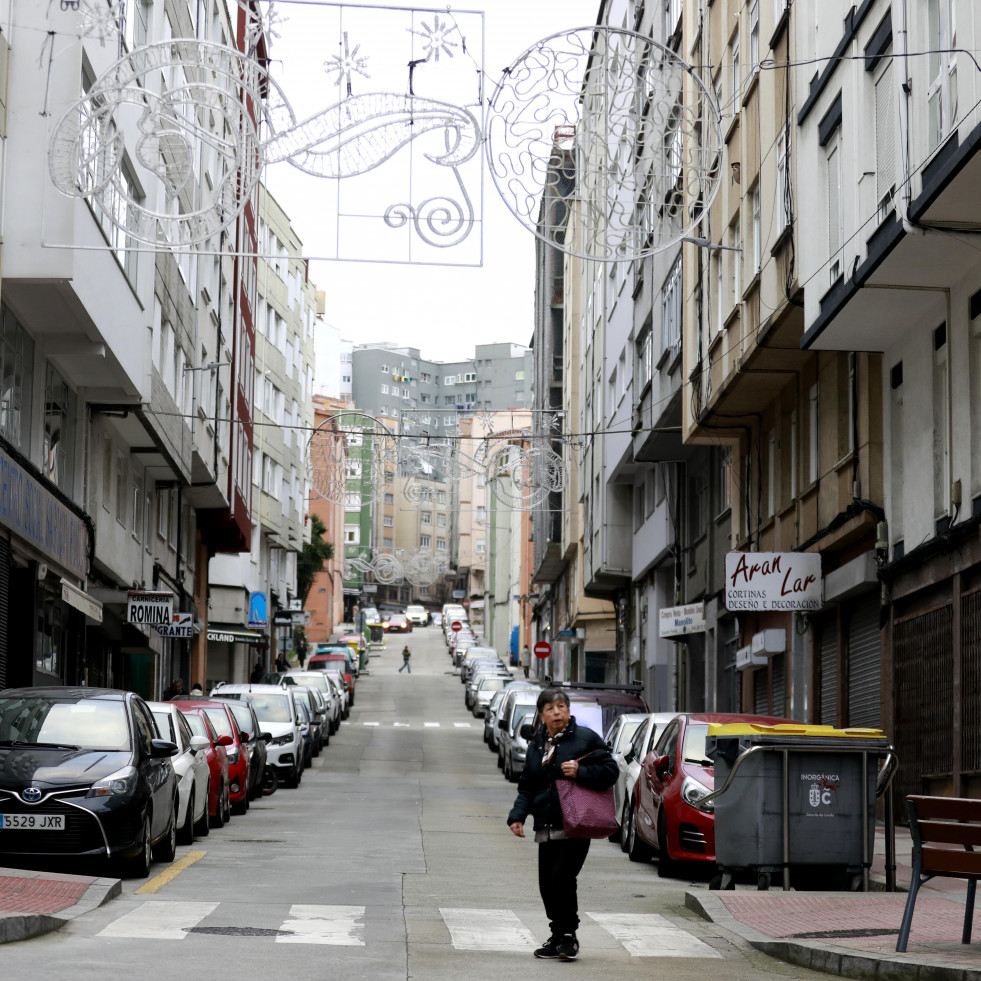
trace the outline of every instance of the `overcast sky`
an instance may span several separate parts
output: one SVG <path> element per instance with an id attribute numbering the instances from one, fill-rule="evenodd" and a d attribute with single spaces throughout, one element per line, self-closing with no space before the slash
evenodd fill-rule
<path id="1" fill-rule="evenodd" d="M 283 162 L 269 168 L 264 179 L 290 217 L 311 261 L 311 277 L 327 297 L 326 319 L 354 343 L 389 341 L 418 348 L 432 360 L 458 360 L 471 356 L 476 343 L 505 342 L 528 344 L 533 330 L 534 237 L 504 208 L 485 166 L 482 209 L 477 157 L 459 168 L 483 227 L 483 264 L 479 268 L 335 259 L 338 254 L 404 258 L 410 248 L 413 256 L 457 263 L 480 261 L 474 234 L 459 249 L 427 250 L 406 229 L 397 233 L 386 229 L 378 218 L 335 219 L 338 208 L 346 215 L 379 214 L 389 205 L 457 191 L 451 168 L 432 166 L 421 155 L 436 149 L 431 137 L 428 145 L 418 139 L 367 175 L 338 180 L 312 177 Z M 299 119 L 339 102 L 347 87 L 323 63 L 344 53 L 343 33 L 347 34 L 347 50 L 358 67 L 351 74 L 352 95 L 407 91 L 407 62 L 425 53 L 425 36 L 436 24 L 432 13 L 412 15 L 408 6 L 389 3 L 344 6 L 276 2 L 275 11 L 285 18 L 272 45 L 272 71 Z M 469 108 L 477 117 L 480 18 L 473 12 L 483 10 L 485 98 L 503 71 L 537 40 L 565 29 L 594 23 L 600 0 L 494 0 L 450 10 L 461 31 L 449 34 L 438 65 L 433 57 L 414 73 L 414 93 Z M 468 52 L 459 44 L 461 32 L 467 36 Z M 447 22 L 446 6 L 434 10 Z"/>

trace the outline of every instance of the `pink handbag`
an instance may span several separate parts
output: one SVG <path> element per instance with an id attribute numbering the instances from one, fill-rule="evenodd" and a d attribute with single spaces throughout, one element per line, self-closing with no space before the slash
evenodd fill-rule
<path id="1" fill-rule="evenodd" d="M 614 795 L 613 786 L 602 790 L 591 789 L 583 786 L 575 780 L 563 779 L 555 781 L 559 797 L 563 820 L 563 831 L 568 838 L 586 838 L 593 839 L 606 838 L 615 833 L 619 826 L 615 814 Z M 592 754 L 587 754 L 576 761 L 578 762 Z"/>

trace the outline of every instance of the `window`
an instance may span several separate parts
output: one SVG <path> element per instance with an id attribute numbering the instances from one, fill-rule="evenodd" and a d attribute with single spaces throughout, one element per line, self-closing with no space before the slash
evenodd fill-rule
<path id="1" fill-rule="evenodd" d="M 475 544 L 475 550 L 476 554 L 485 554 L 486 550 L 486 545 L 484 540 L 477 540 Z"/>
<path id="2" fill-rule="evenodd" d="M 751 0 L 750 5 L 749 17 L 750 25 L 750 70 L 753 75 L 758 71 L 760 64 L 760 48 L 759 5 L 759 0 Z"/>
<path id="3" fill-rule="evenodd" d="M 128 476 L 127 457 L 125 453 L 119 452 L 116 456 L 116 520 L 125 526 L 127 522 L 127 506 L 129 481 Z"/>
<path id="4" fill-rule="evenodd" d="M 432 516 L 431 512 L 421 512 L 420 517 L 420 523 L 426 525 L 430 525 L 432 522 Z"/>
<path id="5" fill-rule="evenodd" d="M 826 162 L 828 233 L 828 248 L 830 260 L 829 271 L 829 286 L 834 284 L 841 276 L 842 268 L 842 218 L 840 148 L 839 138 L 836 134 L 828 145 Z"/>
<path id="6" fill-rule="evenodd" d="M 389 395 L 389 386 L 386 384 L 382 384 L 380 387 L 380 393 L 383 395 Z"/>
<path id="7" fill-rule="evenodd" d="M 929 32 L 928 83 L 927 97 L 930 149 L 936 148 L 953 129 L 957 114 L 956 54 L 951 51 L 957 46 L 955 11 L 957 0 L 929 0 L 928 19 Z"/>
<path id="8" fill-rule="evenodd" d="M 447 500 L 446 491 L 437 491 L 437 503 L 445 504 Z"/>
<path id="9" fill-rule="evenodd" d="M 385 515 L 383 518 L 383 523 L 384 527 L 391 528 L 394 522 L 393 516 L 389 515 Z"/>
<path id="10" fill-rule="evenodd" d="M 730 509 L 732 504 L 733 460 L 732 446 L 726 446 L 721 448 L 719 475 L 719 495 L 720 513 Z"/>
<path id="11" fill-rule="evenodd" d="M 515 381 L 521 381 L 525 380 L 525 370 L 517 370 L 515 373 Z"/>
<path id="12" fill-rule="evenodd" d="M 390 366 L 386 364 L 382 364 L 380 367 L 380 372 L 386 374 L 390 373 Z"/>
<path id="13" fill-rule="evenodd" d="M 893 88 L 894 71 L 892 59 L 887 57 L 884 61 L 884 67 L 875 83 L 875 139 L 876 161 L 876 194 L 879 222 L 887 217 L 892 208 L 892 201 L 896 183 L 895 92 Z"/>
<path id="14" fill-rule="evenodd" d="M 673 36 L 679 33 L 680 25 L 679 25 L 682 9 L 682 0 L 663 0 L 664 18 L 664 37 L 670 42 Z"/>
<path id="15" fill-rule="evenodd" d="M 460 379 L 464 383 L 476 381 L 476 373 L 472 372 L 469 372 L 462 375 Z"/>
<path id="16" fill-rule="evenodd" d="M 393 547 L 393 538 L 386 536 L 383 539 L 383 547 L 388 548 Z"/>
<path id="17" fill-rule="evenodd" d="M 437 527 L 446 527 L 447 522 L 447 518 L 445 514 L 439 513 L 436 517 L 436 523 Z"/>
<path id="18" fill-rule="evenodd" d="M 19 450 L 27 451 L 30 445 L 31 429 L 32 382 L 34 366 L 34 346 L 33 341 L 10 310 L 4 305 L 0 322 L 0 376 L 2 383 L 0 390 L 0 433 Z"/>
<path id="19" fill-rule="evenodd" d="M 384 503 L 387 505 L 392 505 L 394 502 L 394 497 L 393 493 L 384 493 Z"/>
<path id="20" fill-rule="evenodd" d="M 478 506 L 476 509 L 477 522 L 481 524 L 486 523 L 486 506 Z"/>
<path id="21" fill-rule="evenodd" d="M 742 294 L 741 273 L 741 245 L 740 222 L 738 215 L 729 229 L 729 243 L 731 248 L 732 298 L 732 306 L 736 306 L 740 303 Z"/>
<path id="22" fill-rule="evenodd" d="M 419 545 L 423 548 L 431 548 L 431 537 L 428 535 L 421 535 Z"/>
<path id="23" fill-rule="evenodd" d="M 636 393 L 638 398 L 651 380 L 653 371 L 652 354 L 652 334 L 650 326 L 645 326 L 635 344 L 635 363 Z"/>
<path id="24" fill-rule="evenodd" d="M 815 383 L 808 392 L 808 483 L 812 484 L 817 481 L 819 474 L 819 437 L 818 414 L 818 387 Z"/>
<path id="25" fill-rule="evenodd" d="M 739 112 L 741 105 L 741 84 L 740 53 L 738 33 L 733 38 L 730 46 L 732 98 L 732 111 L 734 116 Z"/>
<path id="26" fill-rule="evenodd" d="M 130 509 L 132 521 L 131 526 L 134 536 L 138 539 L 143 538 L 143 493 L 141 483 L 134 477 L 131 484 L 131 502 Z"/>
<path id="27" fill-rule="evenodd" d="M 679 255 L 672 267 L 662 288 L 661 304 L 662 326 L 662 347 L 663 351 L 675 352 L 680 350 L 682 311 L 683 300 L 682 293 L 682 273 L 681 256 Z"/>
<path id="28" fill-rule="evenodd" d="M 446 385 L 451 385 L 456 384 L 457 379 L 456 376 L 451 375 L 449 376 L 444 376 L 443 383 Z"/>
<path id="29" fill-rule="evenodd" d="M 48 362 L 46 369 L 44 413 L 43 464 L 44 475 L 70 496 L 73 492 L 75 463 L 75 434 L 77 422 L 77 402 L 75 394 L 53 366 Z"/>
<path id="30" fill-rule="evenodd" d="M 445 538 L 437 538 L 436 543 L 436 547 L 437 551 L 446 551 L 447 545 Z"/>
<path id="31" fill-rule="evenodd" d="M 785 125 L 778 136 L 777 141 L 777 157 L 776 222 L 775 229 L 778 235 L 786 228 L 789 222 L 790 210 L 789 196 L 790 192 L 789 171 L 790 143 L 790 134 L 789 125 Z"/>
<path id="32" fill-rule="evenodd" d="M 345 525 L 345 544 L 360 544 L 360 526 L 356 525 Z"/>
<path id="33" fill-rule="evenodd" d="M 717 331 L 721 331 L 725 323 L 724 296 L 724 263 L 722 253 L 720 252 L 713 258 L 716 302 L 716 313 Z"/>
<path id="34" fill-rule="evenodd" d="M 759 182 L 758 181 L 751 195 L 752 219 L 752 251 L 753 271 L 754 275 L 759 274 L 761 267 L 762 244 L 761 239 L 761 199 Z"/>
<path id="35" fill-rule="evenodd" d="M 934 341 L 933 368 L 933 451 L 934 491 L 934 515 L 940 517 L 949 514 L 950 489 L 949 480 L 949 464 L 951 449 L 949 401 L 950 381 L 946 324 L 942 324 L 933 333 Z"/>
<path id="36" fill-rule="evenodd" d="M 633 510 L 634 514 L 633 529 L 636 533 L 643 526 L 645 519 L 645 505 L 643 487 L 642 483 L 633 486 Z"/>
<path id="37" fill-rule="evenodd" d="M 158 536 L 165 541 L 168 540 L 170 524 L 170 498 L 169 491 L 165 490 L 158 490 L 157 495 L 157 515 L 158 519 L 157 530 Z"/>

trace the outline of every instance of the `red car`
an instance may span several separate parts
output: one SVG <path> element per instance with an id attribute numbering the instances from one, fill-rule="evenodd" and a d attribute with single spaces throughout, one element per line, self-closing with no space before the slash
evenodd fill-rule
<path id="1" fill-rule="evenodd" d="M 207 737 L 212 745 L 204 752 L 208 761 L 211 777 L 209 787 L 209 812 L 211 827 L 221 828 L 231 817 L 229 770 L 227 747 L 233 745 L 233 738 L 228 735 L 221 736 L 216 731 L 199 700 L 193 701 L 182 700 L 177 703 L 180 710 L 188 722 L 193 734 Z"/>
<path id="2" fill-rule="evenodd" d="M 408 633 L 412 631 L 412 623 L 404 613 L 393 613 L 384 620 L 383 624 L 385 632 L 394 633 Z"/>
<path id="3" fill-rule="evenodd" d="M 343 653 L 321 652 L 310 657 L 307 663 L 307 670 L 323 670 L 327 669 L 339 671 L 349 694 L 349 705 L 354 705 L 354 679 L 349 659 Z"/>
<path id="4" fill-rule="evenodd" d="M 236 721 L 231 705 L 225 702 L 208 700 L 194 702 L 195 706 L 203 709 L 219 737 L 229 736 L 234 741 L 225 747 L 228 761 L 228 778 L 231 809 L 234 814 L 245 814 L 249 808 L 249 790 L 251 779 L 248 735 L 241 731 Z"/>
<path id="5" fill-rule="evenodd" d="M 774 725 L 793 721 L 782 718 L 736 714 L 703 713 L 678 715 L 668 725 L 642 763 L 627 812 L 629 819 L 628 826 L 621 831 L 626 837 L 628 855 L 633 862 L 645 862 L 658 855 L 658 876 L 673 875 L 679 862 L 693 861 L 715 863 L 714 814 L 700 810 L 692 803 L 714 792 L 714 765 L 706 755 L 706 739 L 709 723 L 751 723 Z"/>

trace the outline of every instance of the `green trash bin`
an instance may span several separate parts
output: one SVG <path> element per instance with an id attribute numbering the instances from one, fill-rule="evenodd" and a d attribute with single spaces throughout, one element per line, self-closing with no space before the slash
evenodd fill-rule
<path id="1" fill-rule="evenodd" d="M 881 793 L 880 761 L 888 760 L 882 769 L 888 781 L 895 760 L 890 743 L 881 731 L 869 729 L 838 729 L 828 726 L 786 724 L 770 726 L 741 723 L 710 725 L 706 743 L 707 755 L 714 760 L 715 792 L 710 803 L 714 805 L 715 855 L 722 875 L 712 884 L 730 889 L 735 876 L 746 869 L 756 874 L 759 888 L 768 888 L 772 874 L 781 873 L 784 887 L 853 888 L 860 882 L 868 889 L 868 872 L 873 854 L 877 790 Z"/>

